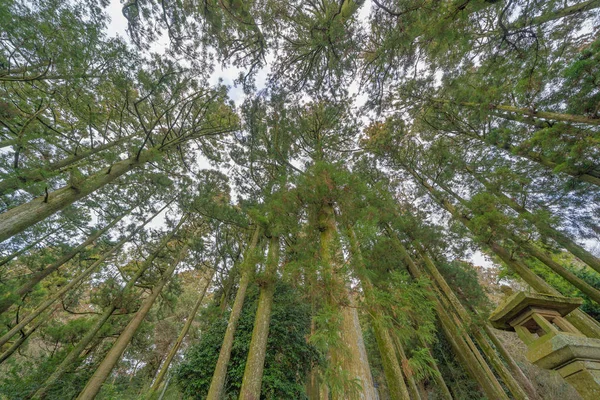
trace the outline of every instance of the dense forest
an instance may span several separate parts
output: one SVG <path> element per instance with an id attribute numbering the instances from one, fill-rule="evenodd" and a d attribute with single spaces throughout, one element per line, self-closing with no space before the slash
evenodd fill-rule
<path id="1" fill-rule="evenodd" d="M 1 0 L 0 5 L 0 399 L 330 399 L 335 400 L 582 399 L 559 373 L 530 363 L 522 336 L 494 328 L 489 314 L 510 295 L 520 292 L 582 298 L 584 303 L 565 317 L 571 327 L 591 339 L 600 339 L 600 0 Z"/>

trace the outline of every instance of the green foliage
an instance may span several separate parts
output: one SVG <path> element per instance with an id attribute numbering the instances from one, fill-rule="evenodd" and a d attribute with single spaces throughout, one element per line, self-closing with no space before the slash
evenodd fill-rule
<path id="1" fill-rule="evenodd" d="M 276 288 L 270 326 L 261 394 L 261 398 L 305 398 L 304 378 L 316 356 L 316 350 L 306 342 L 310 321 L 308 305 L 298 301 L 298 291 L 286 284 L 278 283 Z M 204 398 L 208 390 L 227 324 L 227 315 L 217 315 L 213 319 L 205 321 L 199 341 L 188 350 L 184 359 L 176 373 L 177 383 L 188 398 Z M 230 362 L 228 368 L 225 392 L 228 399 L 238 397 L 244 371 L 245 362 L 251 338 L 258 297 L 258 287 L 250 287 L 235 336 Z M 216 303 L 210 307 L 216 309 Z"/>

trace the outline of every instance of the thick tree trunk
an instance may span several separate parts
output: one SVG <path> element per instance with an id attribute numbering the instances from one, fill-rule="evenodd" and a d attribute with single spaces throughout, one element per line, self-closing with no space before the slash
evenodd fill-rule
<path id="1" fill-rule="evenodd" d="M 110 350 L 87 383 L 85 387 L 76 399 L 81 400 L 91 400 L 97 395 L 106 379 L 110 374 L 112 370 L 129 344 L 134 335 L 150 310 L 155 301 L 164 287 L 169 281 L 179 263 L 187 256 L 188 246 L 184 245 L 176 258 L 162 275 L 161 279 L 157 283 L 153 288 L 151 294 L 143 300 L 140 308 L 113 345 Z"/>
<path id="2" fill-rule="evenodd" d="M 206 400 L 221 400 L 224 394 L 223 392 L 226 375 L 235 333 L 245 299 L 247 287 L 254 272 L 256 261 L 256 250 L 261 232 L 260 227 L 257 227 L 254 233 L 250 243 L 245 253 L 245 256 L 241 266 L 241 275 L 239 285 L 229 319 L 216 367 L 215 368 Z"/>
<path id="3" fill-rule="evenodd" d="M 466 169 L 488 190 L 498 197 L 502 202 L 510 207 L 520 215 L 533 224 L 539 229 L 539 232 L 551 238 L 596 271 L 600 272 L 600 259 L 599 259 L 576 243 L 565 234 L 555 229 L 545 222 L 538 218 L 525 208 L 493 186 L 488 180 L 474 172 L 470 167 Z"/>
<path id="4" fill-rule="evenodd" d="M 407 387 L 403 376 L 402 369 L 397 357 L 392 336 L 385 323 L 383 314 L 380 309 L 376 306 L 372 283 L 366 274 L 364 263 L 357 238 L 352 228 L 348 227 L 347 231 L 350 244 L 350 248 L 354 266 L 354 270 L 361 282 L 366 301 L 367 301 L 373 329 L 381 359 L 388 389 L 392 399 L 410 399 Z"/>
<path id="5" fill-rule="evenodd" d="M 133 233 L 122 239 L 110 249 L 106 251 L 103 255 L 80 274 L 63 287 L 60 290 L 53 294 L 33 311 L 24 318 L 8 332 L 0 338 L 0 346 L 4 345 L 8 340 L 53 304 L 65 294 L 75 287 L 91 274 L 108 258 L 129 241 L 148 223 L 163 210 L 162 209 L 143 222 Z M 169 205 L 167 204 L 163 209 Z"/>
<path id="6" fill-rule="evenodd" d="M 182 344 L 188 332 L 203 301 L 206 293 L 212 281 L 214 274 L 214 270 L 211 274 L 204 287 L 201 294 L 191 310 L 183 327 L 178 337 L 169 352 L 161 368 L 158 373 L 150 391 L 152 393 L 156 392 L 159 388 L 167 372 L 172 361 Z"/>
<path id="7" fill-rule="evenodd" d="M 65 264 L 82 251 L 119 222 L 123 218 L 129 214 L 134 209 L 132 208 L 115 219 L 103 228 L 93 233 L 83 242 L 55 262 L 47 266 L 43 269 L 32 274 L 28 279 L 28 281 L 13 292 L 5 295 L 0 298 L 0 314 L 6 311 L 22 297 L 28 293 L 40 282 L 46 277 L 56 271 Z"/>
<path id="8" fill-rule="evenodd" d="M 267 259 L 263 278 L 260 283 L 260 292 L 253 330 L 240 393 L 239 400 L 256 400 L 260 399 L 263 372 L 267 346 L 267 342 L 276 281 L 276 276 L 279 260 L 279 249 L 280 245 L 278 236 L 272 236 L 269 245 L 269 251 Z"/>
<path id="9" fill-rule="evenodd" d="M 319 213 L 320 247 L 320 256 L 324 271 L 324 275 L 330 275 L 332 288 L 328 288 L 329 293 L 327 300 L 331 306 L 336 306 L 340 308 L 341 316 L 341 323 L 340 330 L 342 343 L 344 348 L 332 348 L 329 353 L 334 368 L 339 368 L 348 373 L 349 379 L 358 381 L 360 388 L 348 387 L 344 394 L 337 391 L 331 393 L 333 400 L 338 399 L 342 400 L 355 399 L 373 400 L 377 398 L 370 370 L 356 308 L 352 306 L 354 302 L 346 287 L 344 276 L 340 275 L 338 262 L 336 260 L 339 256 L 339 243 L 337 243 L 337 229 L 334 210 L 332 204 L 323 204 Z M 339 304 L 339 298 L 348 300 L 349 306 Z M 335 289 L 339 292 L 334 294 Z"/>
<path id="10" fill-rule="evenodd" d="M 115 163 L 110 167 L 87 178 L 79 184 L 75 186 L 69 185 L 54 191 L 45 196 L 41 196 L 21 205 L 0 214 L 0 242 L 5 240 L 52 215 L 57 212 L 92 193 L 96 190 L 115 180 L 134 168 L 142 165 L 153 158 L 155 153 L 146 150 L 138 160 L 134 157 Z"/>
<path id="11" fill-rule="evenodd" d="M 71 156 L 40 169 L 18 170 L 15 176 L 8 176 L 0 182 L 0 196 L 10 193 L 19 188 L 37 182 L 41 182 L 46 180 L 63 172 L 65 168 L 69 167 L 82 160 L 98 153 L 124 143 L 137 135 L 130 135 L 114 141 L 107 143 L 77 154 Z"/>

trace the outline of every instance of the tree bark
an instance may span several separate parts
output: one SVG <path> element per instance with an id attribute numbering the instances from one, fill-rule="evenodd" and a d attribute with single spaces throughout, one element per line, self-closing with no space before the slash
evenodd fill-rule
<path id="1" fill-rule="evenodd" d="M 64 224 L 51 231 L 39 239 L 19 250 L 12 253 L 4 258 L 0 262 L 0 267 L 6 264 L 14 259 L 42 242 L 49 237 L 53 235 L 62 229 L 66 224 Z"/>
<path id="2" fill-rule="evenodd" d="M 116 309 L 115 305 L 111 305 L 98 318 L 94 324 L 86 333 L 73 349 L 68 353 L 61 363 L 47 379 L 42 384 L 31 397 L 36 400 L 46 398 L 49 389 L 57 382 L 61 379 L 63 375 L 73 368 L 82 351 L 92 342 L 100 330 L 112 315 Z"/>
<path id="3" fill-rule="evenodd" d="M 511 368 L 510 372 L 506 369 L 497 355 L 489 346 L 482 333 L 479 326 L 473 326 L 472 320 L 469 314 L 457 297 L 437 268 L 421 244 L 414 240 L 415 247 L 423 260 L 427 271 L 439 287 L 460 317 L 464 322 L 471 326 L 476 339 L 480 346 L 515 398 L 537 400 L 539 397 L 532 384 L 514 362 L 511 356 L 506 352 L 500 352 L 500 354 Z M 487 324 L 485 324 L 483 329 L 487 329 Z"/>
<path id="4" fill-rule="evenodd" d="M 534 273 L 520 260 L 513 258 L 511 253 L 490 238 L 486 243 L 478 239 L 481 244 L 487 247 L 503 261 L 510 269 L 516 273 L 537 292 L 561 296 L 560 292 L 548 284 Z M 424 187 L 429 191 L 433 199 L 445 209 L 456 219 L 464 225 L 469 230 L 473 233 L 475 233 L 471 225 L 470 220 L 457 211 L 453 204 L 444 198 L 426 181 L 418 176 L 413 169 L 405 165 L 406 170 Z M 578 309 L 570 313 L 566 318 L 583 333 L 587 336 L 596 338 L 600 338 L 600 325 L 588 315 Z"/>
<path id="5" fill-rule="evenodd" d="M 104 382 L 111 372 L 123 353 L 159 295 L 164 287 L 169 281 L 179 263 L 187 256 L 188 247 L 186 243 L 181 249 L 177 257 L 162 275 L 161 279 L 157 283 L 153 288 L 151 293 L 148 297 L 144 299 L 140 308 L 113 345 L 110 350 L 87 383 L 83 390 L 76 399 L 81 400 L 91 400 L 98 394 Z"/>
<path id="6" fill-rule="evenodd" d="M 265 268 L 264 276 L 260 283 L 261 287 L 255 319 L 252 336 L 242 382 L 239 399 L 242 400 L 256 400 L 260 399 L 264 365 L 266 354 L 268 335 L 276 281 L 276 276 L 279 260 L 279 249 L 280 245 L 278 236 L 272 236 L 269 245 L 269 251 Z"/>
<path id="7" fill-rule="evenodd" d="M 402 368 L 397 358 L 392 335 L 385 324 L 384 317 L 381 311 L 375 304 L 375 299 L 372 283 L 366 274 L 364 263 L 357 238 L 352 228 L 348 226 L 347 230 L 350 244 L 350 248 L 354 266 L 354 270 L 360 280 L 371 317 L 371 321 L 380 355 L 389 392 L 392 399 L 410 399 L 409 392 L 403 377 Z"/>
<path id="8" fill-rule="evenodd" d="M 436 297 L 436 312 L 448 339 L 464 366 L 478 383 L 490 399 L 508 399 L 500 384 L 472 341 L 459 320 L 452 321 L 447 311 L 443 306 L 440 299 L 442 294 L 435 288 L 431 288 Z M 412 276 L 418 278 L 423 275 L 421 271 L 399 239 L 393 234 L 391 234 L 397 249 L 400 253 L 403 260 Z"/>
<path id="9" fill-rule="evenodd" d="M 331 306 L 339 307 L 341 314 L 340 336 L 344 348 L 330 348 L 330 358 L 334 368 L 340 368 L 348 373 L 350 379 L 359 382 L 360 387 L 347 387 L 344 393 L 339 393 L 339 390 L 331 391 L 332 400 L 363 399 L 367 400 L 376 399 L 376 394 L 365 349 L 357 311 L 353 304 L 353 300 L 346 287 L 344 277 L 340 275 L 339 266 L 336 261 L 339 250 L 339 245 L 336 241 L 337 229 L 333 204 L 326 203 L 321 206 L 318 218 L 320 234 L 320 257 L 324 269 L 323 274 L 331 276 L 329 292 L 327 299 Z M 348 305 L 339 304 L 339 300 L 348 301 Z M 332 290 L 339 290 L 335 295 Z"/>
<path id="10" fill-rule="evenodd" d="M 27 339 L 45 322 L 48 320 L 46 319 L 40 319 L 26 332 L 22 332 L 21 336 L 3 353 L 0 356 L 0 364 L 10 357 L 20 346 L 24 344 Z"/>
<path id="11" fill-rule="evenodd" d="M 505 204 L 509 206 L 521 216 L 536 226 L 542 234 L 551 238 L 596 271 L 600 273 L 600 260 L 589 252 L 576 243 L 569 237 L 538 218 L 525 208 L 493 186 L 488 180 L 473 171 L 471 168 L 467 167 L 467 170 L 488 190 L 501 200 Z"/>
<path id="12" fill-rule="evenodd" d="M 256 263 L 256 250 L 261 231 L 257 226 L 246 252 L 241 268 L 241 275 L 238 289 L 231 312 L 215 370 L 212 378 L 207 397 L 207 400 L 221 400 L 224 394 L 223 392 L 226 375 L 235 333 L 245 299 L 246 291 L 252 275 L 253 275 Z"/>
<path id="13" fill-rule="evenodd" d="M 577 123 L 591 125 L 600 125 L 600 118 L 591 118 L 581 115 L 567 114 L 561 113 L 540 111 L 506 105 L 488 104 L 484 104 L 469 102 L 455 102 L 454 104 L 476 109 L 479 108 L 484 108 L 490 110 L 495 110 L 508 112 L 523 116 L 539 118 L 547 120 L 558 121 L 569 123 Z M 434 103 L 450 104 L 454 103 L 450 100 L 432 99 Z"/>
<path id="14" fill-rule="evenodd" d="M 115 303 L 111 305 L 100 315 L 95 323 L 78 343 L 69 353 L 51 375 L 33 395 L 34 399 L 42 399 L 46 397 L 48 389 L 66 373 L 70 370 L 81 353 L 92 341 L 103 326 L 118 308 L 123 305 Z M 184 222 L 187 220 L 187 216 L 183 216 L 177 226 L 167 235 L 162 239 L 154 250 L 144 261 L 140 267 L 136 272 L 127 282 L 125 286 L 121 291 L 120 299 L 123 299 L 134 286 L 138 280 L 152 264 L 163 248 L 166 247 Z M 162 208 L 156 215 L 161 212 Z"/>
<path id="15" fill-rule="evenodd" d="M 39 271 L 32 274 L 26 283 L 22 285 L 12 293 L 8 293 L 1 298 L 0 299 L 0 314 L 4 313 L 7 310 L 22 297 L 28 293 L 40 282 L 46 277 L 56 271 L 91 244 L 110 229 L 131 212 L 134 208 L 130 208 L 129 210 L 112 221 L 103 228 L 91 234 L 87 239 L 58 260 Z"/>
<path id="16" fill-rule="evenodd" d="M 38 317 L 41 313 L 53 304 L 65 294 L 79 284 L 87 277 L 94 272 L 97 267 L 101 265 L 104 261 L 130 240 L 149 222 L 163 210 L 161 210 L 142 223 L 133 233 L 122 239 L 80 274 L 63 287 L 60 290 L 53 294 L 33 311 L 23 319 L 8 332 L 0 338 L 0 346 L 4 345 L 8 340 L 34 319 Z"/>
<path id="17" fill-rule="evenodd" d="M 14 191 L 21 187 L 37 182 L 41 182 L 59 174 L 66 168 L 71 166 L 82 160 L 100 152 L 111 148 L 118 145 L 123 144 L 137 135 L 129 135 L 117 140 L 95 147 L 83 152 L 65 158 L 40 169 L 18 170 L 15 176 L 8 176 L 0 181 L 0 196 L 5 195 Z"/>
<path id="18" fill-rule="evenodd" d="M 190 312 L 184 325 L 178 337 L 169 352 L 150 390 L 151 394 L 155 392 L 159 389 L 172 361 L 182 344 L 204 299 L 206 293 L 212 281 L 215 272 L 213 271 L 206 283 L 200 296 Z"/>

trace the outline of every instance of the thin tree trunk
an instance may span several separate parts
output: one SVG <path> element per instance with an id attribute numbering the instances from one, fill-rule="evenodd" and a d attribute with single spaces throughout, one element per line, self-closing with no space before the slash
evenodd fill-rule
<path id="1" fill-rule="evenodd" d="M 410 393 L 410 397 L 406 397 L 414 400 L 421 400 L 420 392 L 415 379 L 411 372 L 411 371 L 404 370 L 408 384 L 408 388 Z M 393 335 L 393 341 L 395 345 L 395 348 L 398 354 L 399 358 L 403 366 L 408 366 L 408 359 L 398 336 L 390 332 L 390 335 Z"/>
<path id="2" fill-rule="evenodd" d="M 552 12 L 546 13 L 532 19 L 527 25 L 530 26 L 534 26 L 541 25 L 545 23 L 555 21 L 559 19 L 567 17 L 596 9 L 600 7 L 600 0 L 589 0 Z M 521 26 L 517 23 L 516 25 Z"/>
<path id="3" fill-rule="evenodd" d="M 580 278 L 553 260 L 552 257 L 538 247 L 534 244 L 522 239 L 512 232 L 506 232 L 507 237 L 524 249 L 532 256 L 540 261 L 556 273 L 587 295 L 593 300 L 600 304 L 600 291 L 596 289 Z M 466 208 L 470 210 L 468 202 L 453 191 L 444 185 L 437 183 L 440 187 L 454 197 Z M 464 219 L 470 220 L 471 219 L 463 216 Z"/>
<path id="4" fill-rule="evenodd" d="M 80 274 L 63 287 L 57 292 L 53 294 L 26 317 L 24 318 L 8 332 L 0 338 L 0 346 L 4 345 L 8 340 L 34 319 L 38 317 L 41 313 L 53 304 L 65 294 L 75 287 L 91 274 L 109 257 L 119 249 L 132 238 L 148 223 L 163 210 L 162 209 L 143 222 L 133 233 L 122 239 L 110 249 L 106 251 L 103 255 Z M 166 205 L 163 209 L 167 207 Z"/>
<path id="5" fill-rule="evenodd" d="M 451 393 L 442 375 L 440 370 L 436 359 L 434 358 L 430 348 L 424 344 L 425 348 L 426 347 L 430 357 L 435 361 L 432 366 L 436 372 L 433 376 L 436 383 L 436 388 L 440 389 L 442 397 L 446 400 L 454 400 Z"/>
<path id="6" fill-rule="evenodd" d="M 82 391 L 77 398 L 79 400 L 91 400 L 97 395 L 106 379 L 110 374 L 116 364 L 127 347 L 164 287 L 170 280 L 177 266 L 187 255 L 188 245 L 184 244 L 177 257 L 162 275 L 161 279 L 157 283 L 153 288 L 151 294 L 143 300 L 140 308 L 115 342 Z"/>
<path id="7" fill-rule="evenodd" d="M 46 239 L 61 230 L 66 224 L 66 223 L 51 231 L 39 239 L 19 250 L 14 252 L 6 257 L 0 261 L 0 267 L 6 264 L 27 251 L 41 243 Z"/>
<path id="8" fill-rule="evenodd" d="M 69 167 L 82 160 L 100 152 L 124 143 L 137 135 L 133 134 L 119 139 L 90 149 L 86 151 L 65 158 L 40 169 L 17 170 L 14 176 L 8 176 L 0 182 L 0 196 L 5 195 L 14 191 L 21 187 L 37 182 L 47 181 L 46 180 L 63 172 L 65 168 Z"/>
<path id="9" fill-rule="evenodd" d="M 470 374 L 479 384 L 489 399 L 508 399 L 498 382 L 492 383 L 488 375 L 479 368 L 480 364 L 478 359 L 474 356 L 472 348 L 466 343 L 461 333 L 447 316 L 439 303 L 436 308 L 445 336 L 451 345 L 455 354 L 462 364 Z"/>
<path id="10" fill-rule="evenodd" d="M 489 323 L 486 323 L 483 328 L 495 347 L 502 357 L 507 363 L 508 367 L 515 378 L 519 381 L 523 388 L 527 393 L 530 399 L 535 400 L 542 400 L 534 386 L 528 377 L 523 372 L 514 359 L 506 349 L 500 340 L 490 328 Z"/>
<path id="11" fill-rule="evenodd" d="M 440 300 L 441 294 L 436 288 L 431 288 L 436 295 L 436 312 L 448 339 L 454 348 L 457 355 L 462 361 L 464 366 L 470 371 L 471 375 L 479 384 L 486 394 L 491 399 L 508 399 L 501 386 L 486 362 L 481 355 L 462 325 L 458 320 L 452 321 Z M 409 271 L 413 276 L 418 278 L 422 276 L 422 272 L 398 238 L 393 234 L 391 234 L 397 249 L 400 253 L 403 260 L 407 266 Z"/>
<path id="12" fill-rule="evenodd" d="M 569 123 L 577 123 L 591 125 L 600 125 L 600 118 L 590 118 L 582 115 L 578 115 L 550 112 L 540 111 L 506 105 L 488 104 L 484 104 L 469 102 L 454 102 L 450 100 L 436 99 L 431 100 L 436 103 L 451 104 L 452 103 L 463 106 L 476 109 L 496 110 L 514 113 L 519 115 Z"/>
<path id="13" fill-rule="evenodd" d="M 70 370 L 81 353 L 92 341 L 103 326 L 113 314 L 120 304 L 111 304 L 98 318 L 94 325 L 88 330 L 84 336 L 78 343 L 69 353 L 51 375 L 34 394 L 33 398 L 38 399 L 42 399 L 46 397 L 48 389 L 66 373 Z M 125 298 L 138 280 L 152 264 L 155 258 L 159 255 L 163 248 L 167 246 L 181 226 L 187 220 L 187 216 L 183 216 L 177 226 L 167 235 L 162 239 L 154 250 L 144 261 L 134 275 L 130 278 L 125 286 L 121 291 L 120 298 Z M 162 208 L 156 215 L 161 212 Z"/>
<path id="14" fill-rule="evenodd" d="M 513 259 L 512 254 L 490 238 L 487 242 L 481 244 L 488 247 L 512 270 L 516 273 L 537 292 L 561 296 L 559 292 L 534 273 L 521 261 L 517 259 Z M 413 170 L 407 166 L 405 167 L 415 178 L 424 187 L 431 193 L 432 198 L 468 229 L 474 233 L 470 220 L 457 211 L 453 204 L 438 194 L 436 190 Z M 566 318 L 583 333 L 587 336 L 596 338 L 600 338 L 600 325 L 588 315 L 578 309 L 570 313 Z"/>
<path id="15" fill-rule="evenodd" d="M 159 388 L 167 372 L 172 361 L 182 344 L 188 332 L 203 301 L 206 293 L 212 281 L 215 272 L 213 271 L 206 283 L 200 296 L 190 312 L 184 325 L 178 337 L 169 352 L 161 368 L 158 373 L 150 391 L 152 393 L 156 392 Z"/>
<path id="16" fill-rule="evenodd" d="M 253 275 L 256 263 L 256 258 L 255 254 L 261 231 L 257 226 L 244 257 L 241 268 L 241 275 L 239 285 L 229 319 L 219 356 L 211 382 L 207 397 L 207 400 L 220 400 L 223 396 L 223 392 L 226 375 L 235 333 L 245 299 L 246 291 L 252 275 Z"/>
<path id="17" fill-rule="evenodd" d="M 589 297 L 591 299 L 600 305 L 600 291 L 596 289 L 567 269 L 553 260 L 551 256 L 533 244 L 528 242 L 517 243 L 529 253 L 547 266 L 553 271 Z"/>
<path id="18" fill-rule="evenodd" d="M 527 220 L 536 226 L 542 234 L 551 238 L 596 271 L 600 272 L 600 260 L 575 242 L 565 234 L 555 229 L 545 222 L 538 218 L 525 208 L 493 186 L 488 180 L 473 171 L 471 168 L 467 167 L 467 169 L 479 182 L 483 184 L 485 188 L 491 192 L 503 202 Z"/>
<path id="19" fill-rule="evenodd" d="M 242 382 L 239 399 L 242 400 L 256 400 L 260 398 L 263 374 L 272 308 L 279 261 L 279 251 L 280 245 L 278 236 L 272 236 L 270 240 L 268 254 L 265 269 L 264 276 L 260 283 L 260 292 L 253 330 Z"/>
<path id="20" fill-rule="evenodd" d="M 44 318 L 40 318 L 27 332 L 23 332 L 19 338 L 3 353 L 0 356 L 0 364 L 10 357 L 20 346 L 24 344 L 27 339 L 45 322 L 48 320 Z"/>
<path id="21" fill-rule="evenodd" d="M 29 278 L 27 282 L 11 293 L 8 293 L 1 298 L 0 299 L 0 314 L 4 313 L 7 310 L 22 297 L 28 293 L 40 282 L 46 277 L 56 271 L 61 267 L 86 248 L 119 222 L 123 218 L 128 215 L 136 207 L 133 207 L 112 221 L 103 228 L 91 234 L 87 239 L 58 260 L 39 271 L 32 274 Z"/>
<path id="22" fill-rule="evenodd" d="M 111 305 L 98 318 L 94 324 L 86 333 L 82 338 L 63 360 L 59 366 L 54 371 L 42 384 L 31 397 L 36 400 L 46 398 L 49 389 L 62 378 L 65 373 L 74 368 L 76 362 L 80 355 L 85 349 L 94 339 L 100 330 L 112 315 L 116 309 L 115 305 Z"/>
<path id="23" fill-rule="evenodd" d="M 514 361 L 508 353 L 500 353 L 511 368 L 510 372 L 506 369 L 494 351 L 489 346 L 480 330 L 480 326 L 473 326 L 471 317 L 439 271 L 421 244 L 415 241 L 415 247 L 421 257 L 428 272 L 439 287 L 460 317 L 464 322 L 471 326 L 476 339 L 480 346 L 515 398 L 538 400 L 539 397 L 530 381 L 524 375 L 520 369 L 514 370 Z M 485 324 L 483 329 L 487 328 L 487 324 Z"/>

